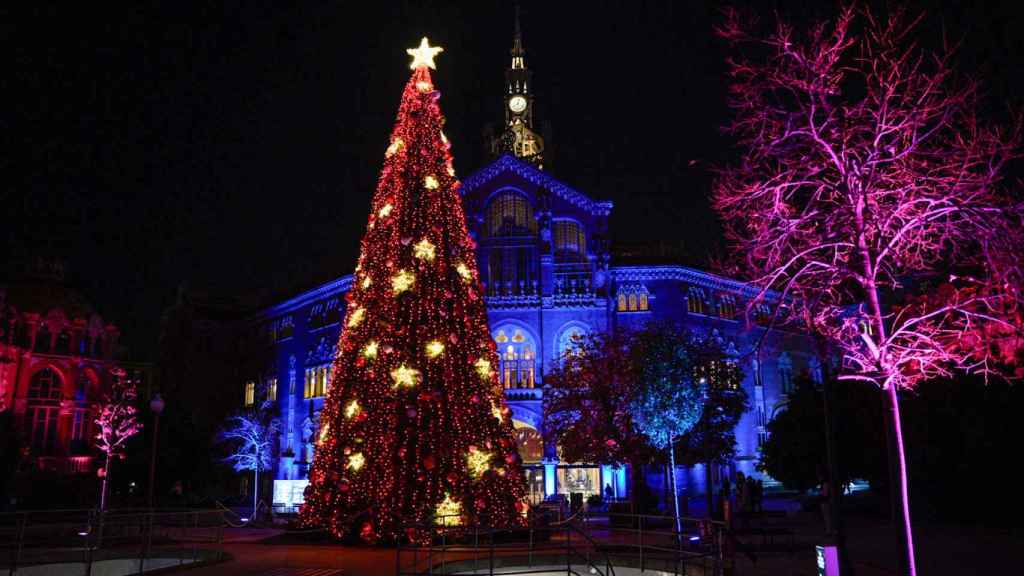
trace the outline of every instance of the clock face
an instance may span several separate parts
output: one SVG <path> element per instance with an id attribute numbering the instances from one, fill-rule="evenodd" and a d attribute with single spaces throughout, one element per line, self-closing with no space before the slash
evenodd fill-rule
<path id="1" fill-rule="evenodd" d="M 527 103 L 526 99 L 521 96 L 514 96 L 509 100 L 508 104 L 511 111 L 515 113 L 519 113 L 525 110 Z"/>

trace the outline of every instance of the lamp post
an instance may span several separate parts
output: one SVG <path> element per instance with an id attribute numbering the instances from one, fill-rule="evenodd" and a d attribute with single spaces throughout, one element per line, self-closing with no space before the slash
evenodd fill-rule
<path id="1" fill-rule="evenodd" d="M 151 457 L 149 473 L 149 480 L 147 486 L 147 504 L 150 509 L 153 509 L 154 485 L 158 434 L 159 428 L 159 418 L 165 406 L 165 402 L 161 397 L 159 393 L 155 393 L 150 403 L 150 408 L 154 415 L 153 436 L 151 452 Z"/>

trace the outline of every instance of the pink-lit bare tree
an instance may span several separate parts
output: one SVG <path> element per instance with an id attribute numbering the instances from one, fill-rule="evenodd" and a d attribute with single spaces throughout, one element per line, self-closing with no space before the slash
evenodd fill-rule
<path id="1" fill-rule="evenodd" d="M 103 402 L 95 407 L 98 415 L 94 422 L 100 427 L 96 438 L 98 447 L 105 456 L 101 494 L 100 510 L 105 511 L 107 502 L 110 471 L 113 460 L 118 457 L 124 458 L 124 450 L 127 440 L 142 430 L 142 424 L 138 420 L 138 411 L 135 405 L 137 391 L 135 385 L 125 378 L 126 373 L 121 367 L 115 367 L 110 370 L 112 381 L 111 387 Z"/>
<path id="2" fill-rule="evenodd" d="M 780 20 L 766 33 L 757 32 L 754 20 L 729 10 L 717 33 L 730 43 L 730 103 L 735 118 L 726 128 L 737 140 L 743 155 L 737 165 L 720 170 L 712 199 L 723 220 L 736 257 L 732 264 L 765 291 L 778 290 L 791 308 L 784 313 L 824 337 L 843 357 L 838 379 L 869 381 L 886 392 L 896 447 L 903 528 L 906 536 L 906 570 L 915 574 L 898 391 L 957 370 L 988 371 L 995 368 L 990 348 L 966 344 L 986 335 L 985 326 L 996 326 L 1003 336 L 1014 329 L 1011 319 L 1021 300 L 1018 250 L 1022 245 L 1022 205 L 999 187 L 1004 166 L 1017 155 L 1019 124 L 989 125 L 979 121 L 977 83 L 954 76 L 949 48 L 930 53 L 912 38 L 921 20 L 896 9 L 881 18 L 862 8 L 846 7 L 831 21 L 822 21 L 800 31 Z"/>

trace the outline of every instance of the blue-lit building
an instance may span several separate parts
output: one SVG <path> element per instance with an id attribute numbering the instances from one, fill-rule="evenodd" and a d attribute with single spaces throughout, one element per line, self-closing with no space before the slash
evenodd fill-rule
<path id="1" fill-rule="evenodd" d="M 596 199 L 544 171 L 544 140 L 533 131 L 531 82 L 517 25 L 511 65 L 507 72 L 505 132 L 490 143 L 498 158 L 463 181 L 463 201 L 470 230 L 478 244 L 478 264 L 487 299 L 491 332 L 500 353 L 500 376 L 515 424 L 520 453 L 527 466 L 531 496 L 535 498 L 573 492 L 604 493 L 609 485 L 618 496 L 627 496 L 626 470 L 558 460 L 558 450 L 542 440 L 545 369 L 573 346 L 574 335 L 640 326 L 653 319 L 676 321 L 697 331 L 717 334 L 743 365 L 751 408 L 737 429 L 737 456 L 731 469 L 754 474 L 759 444 L 764 440 L 766 420 L 782 405 L 795 374 L 805 370 L 815 377 L 821 373 L 802 336 L 775 330 L 765 338 L 760 327 L 749 328 L 740 314 L 753 291 L 739 282 L 681 265 L 617 265 L 612 260 L 607 231 L 613 203 Z M 275 449 L 274 503 L 289 504 L 299 502 L 313 455 L 314 440 L 323 404 L 351 278 L 349 274 L 267 308 L 250 319 L 249 334 L 259 334 L 257 369 L 239 387 L 245 404 L 271 399 L 282 434 Z M 681 475 L 691 493 L 703 492 L 703 470 L 690 470 Z M 662 475 L 654 473 L 649 481 L 660 484 Z"/>

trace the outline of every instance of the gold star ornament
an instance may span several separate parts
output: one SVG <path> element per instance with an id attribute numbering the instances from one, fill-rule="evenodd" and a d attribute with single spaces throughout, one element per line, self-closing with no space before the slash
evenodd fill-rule
<path id="1" fill-rule="evenodd" d="M 442 354 L 445 348 L 444 344 L 439 341 L 435 340 L 430 342 L 426 346 L 426 353 L 429 358 L 435 358 Z"/>
<path id="2" fill-rule="evenodd" d="M 442 502 L 438 504 L 435 514 L 439 523 L 443 526 L 459 526 L 461 523 L 461 504 L 451 498 L 450 494 L 445 493 L 445 498 Z"/>
<path id="3" fill-rule="evenodd" d="M 484 474 L 490 467 L 491 453 L 481 451 L 471 447 L 467 454 L 467 466 L 469 469 L 472 476 L 478 477 Z"/>
<path id="4" fill-rule="evenodd" d="M 486 378 L 490 377 L 492 373 L 491 369 L 491 365 L 489 361 L 485 358 L 481 358 L 476 361 L 474 365 L 477 371 L 480 376 Z"/>
<path id="5" fill-rule="evenodd" d="M 407 54 L 414 58 L 410 66 L 413 71 L 422 66 L 425 66 L 431 69 L 436 69 L 434 61 L 434 57 L 444 50 L 440 46 L 434 47 L 429 46 L 428 39 L 423 37 L 420 44 L 417 48 L 413 48 L 407 49 Z"/>
<path id="6" fill-rule="evenodd" d="M 357 472 L 364 466 L 365 462 L 365 458 L 362 453 L 356 453 L 349 456 L 348 461 L 348 466 L 352 471 Z"/>
<path id="7" fill-rule="evenodd" d="M 389 373 L 394 381 L 393 388 L 408 387 L 415 387 L 418 383 L 420 372 L 403 364 Z"/>
<path id="8" fill-rule="evenodd" d="M 364 357 L 369 359 L 376 358 L 378 354 L 378 350 L 379 344 L 375 341 L 370 341 L 363 349 L 362 353 Z"/>
<path id="9" fill-rule="evenodd" d="M 435 258 L 435 246 L 426 238 L 424 238 L 413 247 L 415 257 L 421 259 L 431 261 Z"/>
<path id="10" fill-rule="evenodd" d="M 391 279 L 393 292 L 396 295 L 411 289 L 415 281 L 415 275 L 403 269 L 401 270 Z"/>

